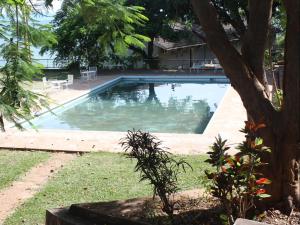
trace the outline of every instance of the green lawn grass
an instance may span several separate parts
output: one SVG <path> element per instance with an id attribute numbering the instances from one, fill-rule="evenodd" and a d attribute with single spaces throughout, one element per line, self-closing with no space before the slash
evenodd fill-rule
<path id="1" fill-rule="evenodd" d="M 31 168 L 41 162 L 44 161 L 50 157 L 49 153 L 41 152 L 18 151 L 0 150 L 0 189 L 9 186 L 12 182 L 16 180 Z"/>
<path id="2" fill-rule="evenodd" d="M 139 175 L 133 172 L 134 162 L 120 154 L 108 153 L 91 153 L 80 157 L 64 167 L 52 180 L 48 182 L 44 189 L 23 205 L 17 209 L 13 215 L 5 221 L 4 225 L 15 225 L 24 224 L 28 225 L 39 224 L 43 224 L 45 219 L 45 213 L 46 209 L 58 207 L 67 206 L 73 203 L 88 202 L 105 201 L 131 198 L 135 197 L 151 195 L 151 188 L 146 182 L 138 183 Z M 193 171 L 190 170 L 186 173 L 180 175 L 179 183 L 182 190 L 184 189 L 201 187 L 202 177 L 206 168 L 208 168 L 207 164 L 202 162 L 206 159 L 206 156 L 187 156 L 183 158 L 192 165 Z"/>

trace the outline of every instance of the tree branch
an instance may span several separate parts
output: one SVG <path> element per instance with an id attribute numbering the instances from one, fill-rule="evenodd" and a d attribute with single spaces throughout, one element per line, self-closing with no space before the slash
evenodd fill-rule
<path id="1" fill-rule="evenodd" d="M 49 18 L 53 16 L 49 16 L 44 14 L 37 9 L 36 8 L 31 0 L 29 0 L 30 5 L 31 5 L 33 10 L 38 14 L 45 17 L 49 17 Z"/>
<path id="2" fill-rule="evenodd" d="M 239 18 L 238 16 L 237 20 L 233 19 L 227 12 L 227 10 L 223 9 L 222 9 L 214 2 L 212 2 L 218 13 L 220 15 L 226 20 L 226 22 L 230 23 L 232 26 L 236 31 L 239 36 L 243 36 L 246 30 L 246 28 L 240 16 Z M 237 8 L 236 10 L 238 10 Z"/>
<path id="3" fill-rule="evenodd" d="M 239 10 L 240 12 L 240 8 L 238 7 L 240 7 L 237 3 L 236 1 L 236 7 L 235 7 L 231 10 L 235 16 L 235 19 L 234 19 L 239 27 L 241 32 L 241 36 L 244 35 L 245 32 L 247 28 L 246 27 L 245 22 L 247 22 L 243 20 L 241 16 Z M 245 14 L 247 13 L 244 9 Z"/>
<path id="4" fill-rule="evenodd" d="M 192 0 L 192 4 L 196 14 L 199 19 L 203 29 L 206 34 L 208 44 L 219 60 L 225 72 L 229 78 L 233 87 L 237 90 L 247 111 L 256 122 L 262 119 L 267 119 L 266 124 L 272 124 L 274 117 L 277 118 L 277 114 L 268 98 L 264 88 L 248 66 L 244 59 L 240 54 L 233 46 L 230 42 L 223 28 L 218 19 L 216 11 L 210 0 Z"/>
<path id="5" fill-rule="evenodd" d="M 264 65 L 264 53 L 265 53 L 268 36 L 271 19 L 272 12 L 272 8 L 273 0 L 249 0 L 249 21 L 248 28 L 243 39 L 242 51 L 243 57 L 247 62 L 253 73 L 262 84 L 266 87 L 268 86 L 265 74 Z"/>

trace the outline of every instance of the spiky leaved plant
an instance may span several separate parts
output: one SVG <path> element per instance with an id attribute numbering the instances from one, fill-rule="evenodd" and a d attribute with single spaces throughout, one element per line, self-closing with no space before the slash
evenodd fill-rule
<path id="1" fill-rule="evenodd" d="M 171 197 L 178 191 L 178 176 L 181 171 L 185 171 L 186 167 L 191 167 L 187 162 L 182 159 L 176 160 L 161 146 L 161 142 L 154 136 L 147 132 L 137 131 L 128 131 L 127 136 L 121 140 L 121 144 L 126 153 L 127 158 L 137 159 L 136 160 L 135 172 L 140 172 L 140 181 L 148 180 L 153 187 L 153 196 L 158 195 L 162 202 L 162 209 L 169 217 L 172 223 L 174 223 L 173 216 L 174 206 L 174 202 L 171 201 Z"/>

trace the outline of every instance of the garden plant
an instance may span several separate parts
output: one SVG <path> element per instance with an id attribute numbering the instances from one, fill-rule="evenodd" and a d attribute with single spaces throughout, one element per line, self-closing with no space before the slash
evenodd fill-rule
<path id="1" fill-rule="evenodd" d="M 251 122 L 246 122 L 246 126 L 241 132 L 245 133 L 246 140 L 237 147 L 238 152 L 233 156 L 226 153 L 231 149 L 226 144 L 227 140 L 223 140 L 220 136 L 216 138 L 215 142 L 208 153 L 210 158 L 205 161 L 210 164 L 215 168 L 215 172 L 210 172 L 206 171 L 206 175 L 212 182 L 209 192 L 220 200 L 222 205 L 225 209 L 226 215 L 221 215 L 221 218 L 227 223 L 232 225 L 237 218 L 246 218 L 250 216 L 253 211 L 256 207 L 256 202 L 261 199 L 270 197 L 270 195 L 266 193 L 266 187 L 264 187 L 272 182 L 269 179 L 265 178 L 263 174 L 259 172 L 261 167 L 266 166 L 261 160 L 261 154 L 270 154 L 270 149 L 263 145 L 263 139 L 258 136 L 258 130 L 266 126 L 263 124 L 255 124 Z"/>
<path id="2" fill-rule="evenodd" d="M 122 146 L 126 152 L 126 156 L 136 160 L 135 172 L 140 172 L 141 176 L 140 181 L 148 180 L 153 187 L 153 197 L 158 195 L 162 203 L 162 209 L 169 217 L 172 223 L 172 224 L 176 224 L 173 217 L 174 207 L 174 201 L 171 199 L 178 190 L 178 183 L 177 185 L 178 176 L 181 171 L 185 171 L 186 167 L 192 168 L 186 161 L 182 160 L 176 160 L 170 156 L 171 154 L 161 147 L 161 142 L 157 140 L 157 138 L 147 132 L 137 131 L 128 131 L 127 135 L 121 142 Z"/>

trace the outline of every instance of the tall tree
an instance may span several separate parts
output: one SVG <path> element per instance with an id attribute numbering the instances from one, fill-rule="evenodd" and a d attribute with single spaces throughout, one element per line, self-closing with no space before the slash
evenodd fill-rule
<path id="1" fill-rule="evenodd" d="M 5 132 L 4 119 L 6 119 L 14 124 L 19 128 L 23 128 L 19 120 L 29 120 L 35 110 L 38 110 L 47 105 L 46 99 L 41 95 L 30 91 L 27 85 L 31 82 L 33 77 L 42 73 L 42 66 L 32 60 L 32 55 L 30 46 L 39 46 L 55 42 L 55 37 L 52 35 L 50 26 L 44 25 L 40 25 L 32 18 L 33 6 L 31 3 L 24 0 L 12 0 L 8 1 L 0 1 L 0 16 L 4 22 L 0 27 L 0 37 L 3 43 L 0 47 L 0 55 L 5 61 L 5 65 L 0 70 L 0 130 Z"/>
<path id="2" fill-rule="evenodd" d="M 135 27 L 142 27 L 148 19 L 142 14 L 144 8 L 135 6 L 124 6 L 121 0 L 72 0 L 64 0 L 60 11 L 55 15 L 54 24 L 55 30 L 58 40 L 57 44 L 51 46 L 51 51 L 57 54 L 57 61 L 62 60 L 68 60 L 74 62 L 97 65 L 102 62 L 105 57 L 109 56 L 110 53 L 116 55 L 125 55 L 129 46 L 134 46 L 138 48 L 145 48 L 144 43 L 148 41 L 148 37 L 138 34 Z"/>
<path id="3" fill-rule="evenodd" d="M 238 52 L 229 41 L 219 19 L 218 9 L 212 0 L 192 0 L 192 6 L 206 34 L 208 44 L 219 60 L 231 82 L 232 86 L 236 89 L 240 96 L 250 118 L 255 122 L 260 122 L 262 119 L 266 125 L 262 133 L 266 145 L 272 148 L 272 153 L 270 157 L 265 156 L 265 160 L 269 163 L 266 168 L 266 172 L 272 180 L 272 184 L 269 191 L 272 196 L 270 200 L 272 203 L 279 202 L 285 203 L 285 209 L 291 209 L 292 205 L 296 204 L 300 205 L 300 89 L 300 4 L 299 0 L 283 0 L 287 18 L 286 23 L 285 51 L 284 70 L 283 102 L 280 110 L 276 110 L 271 101 L 269 93 L 266 88 L 265 77 L 263 76 L 264 60 L 264 53 L 266 48 L 272 14 L 273 0 L 248 0 L 248 23 L 241 38 L 242 42 L 242 51 Z"/>

